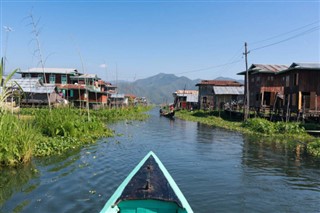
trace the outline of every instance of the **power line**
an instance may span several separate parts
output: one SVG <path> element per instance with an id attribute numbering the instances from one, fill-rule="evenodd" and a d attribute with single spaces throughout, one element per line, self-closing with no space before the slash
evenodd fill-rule
<path id="1" fill-rule="evenodd" d="M 314 22 L 313 22 L 309 24 L 296 28 L 287 32 L 285 32 L 274 36 L 258 41 L 249 43 L 252 45 L 260 43 L 274 39 L 280 37 L 284 35 L 291 34 L 289 33 L 295 32 L 307 27 L 311 26 L 320 22 L 319 20 Z"/>
<path id="2" fill-rule="evenodd" d="M 299 37 L 312 32 L 320 29 L 319 25 L 318 27 L 317 25 L 316 27 L 314 27 L 306 31 L 304 31 L 300 33 L 295 35 L 279 41 L 277 42 L 272 43 L 267 45 L 262 46 L 249 50 L 252 51 L 253 51 L 261 49 L 272 46 L 277 44 L 282 43 L 286 41 L 291 40 L 297 37 Z"/>
<path id="3" fill-rule="evenodd" d="M 184 72 L 176 73 L 177 74 L 182 74 L 196 72 L 208 70 L 215 68 L 217 68 L 225 66 L 232 64 L 238 63 L 242 60 L 237 60 L 235 61 L 231 61 L 233 62 L 217 65 L 208 67 L 194 70 L 192 70 Z"/>

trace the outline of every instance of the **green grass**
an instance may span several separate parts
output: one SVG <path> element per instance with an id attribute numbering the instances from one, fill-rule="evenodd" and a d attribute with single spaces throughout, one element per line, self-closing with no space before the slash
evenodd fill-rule
<path id="1" fill-rule="evenodd" d="M 35 148 L 35 143 L 42 135 L 37 131 L 35 127 L 28 123 L 29 122 L 19 120 L 13 115 L 5 113 L 0 115 L 0 165 L 12 166 L 30 161 L 33 152 Z"/>
<path id="2" fill-rule="evenodd" d="M 122 120 L 142 120 L 148 117 L 144 112 L 150 109 L 146 107 L 131 107 L 133 108 L 117 109 L 90 110 L 90 117 L 88 117 L 87 111 L 73 108 L 59 108 L 50 110 L 46 108 L 38 109 L 22 109 L 20 116 L 12 115 L 8 113 L 4 113 L 0 114 L 0 165 L 5 166 L 14 166 L 31 161 L 32 156 L 39 156 L 37 157 L 59 154 L 63 153 L 68 150 L 78 148 L 86 144 L 93 143 L 99 138 L 104 137 L 111 137 L 115 133 L 106 125 L 110 122 Z"/>

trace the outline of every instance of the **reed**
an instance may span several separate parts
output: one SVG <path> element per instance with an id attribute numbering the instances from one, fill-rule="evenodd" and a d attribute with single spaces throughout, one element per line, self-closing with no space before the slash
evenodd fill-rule
<path id="1" fill-rule="evenodd" d="M 1 165 L 10 166 L 14 166 L 23 163 L 30 162 L 35 145 L 35 143 L 41 135 L 37 131 L 32 125 L 27 122 L 19 120 L 13 115 L 6 113 L 0 115 L 0 161 Z"/>

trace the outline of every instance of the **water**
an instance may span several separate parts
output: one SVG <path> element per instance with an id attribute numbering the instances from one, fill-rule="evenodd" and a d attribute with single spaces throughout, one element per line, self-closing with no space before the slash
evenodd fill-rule
<path id="1" fill-rule="evenodd" d="M 135 121 L 120 122 L 111 126 L 118 135 L 113 138 L 103 138 L 98 143 L 77 150 L 73 150 L 63 156 L 36 159 L 29 165 L 22 168 L 1 170 L 2 174 L 0 178 L 0 212 L 99 212 L 109 197 L 126 176 L 143 157 L 151 150 L 156 153 L 173 177 L 186 197 L 195 212 L 320 212 L 320 161 L 306 156 L 299 144 L 292 146 L 275 143 L 261 143 L 237 133 L 177 119 L 173 121 L 159 116 L 156 109 L 150 112 L 151 116 L 149 120 L 142 122 Z"/>

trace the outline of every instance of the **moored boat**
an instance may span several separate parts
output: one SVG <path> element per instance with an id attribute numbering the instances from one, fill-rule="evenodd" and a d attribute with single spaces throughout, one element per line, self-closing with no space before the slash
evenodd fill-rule
<path id="1" fill-rule="evenodd" d="M 117 213 L 121 212 L 132 213 L 146 213 L 150 212 L 155 213 L 161 212 L 172 213 L 194 213 L 188 202 L 171 176 L 158 157 L 153 152 L 149 152 L 133 170 L 122 183 L 106 203 L 104 207 L 101 211 L 101 213 Z"/>

